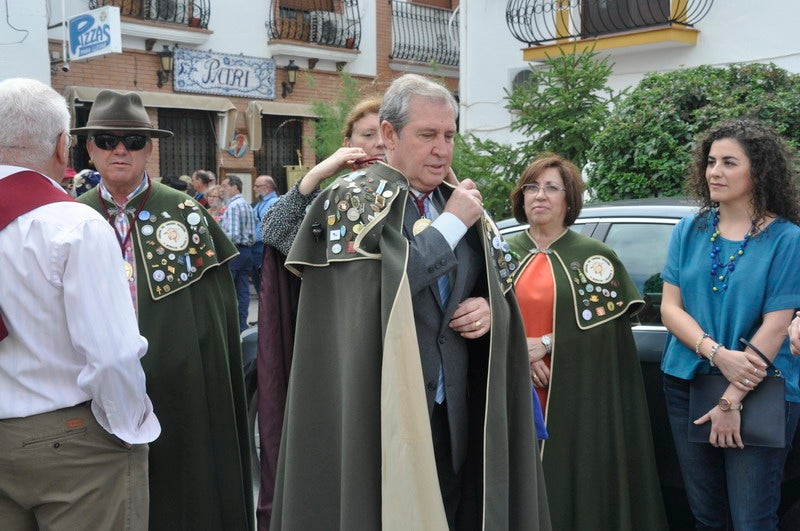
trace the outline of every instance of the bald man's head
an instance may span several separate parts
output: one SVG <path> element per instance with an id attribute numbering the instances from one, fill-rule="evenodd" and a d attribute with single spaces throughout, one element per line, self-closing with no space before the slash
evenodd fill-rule
<path id="1" fill-rule="evenodd" d="M 276 184 L 274 180 L 271 176 L 267 175 L 261 175 L 256 178 L 254 183 L 254 187 L 257 197 L 260 199 L 271 193 L 276 190 Z"/>

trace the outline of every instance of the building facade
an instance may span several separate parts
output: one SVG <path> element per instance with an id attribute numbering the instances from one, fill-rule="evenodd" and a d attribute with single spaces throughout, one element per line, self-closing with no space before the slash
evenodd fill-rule
<path id="1" fill-rule="evenodd" d="M 471 0 L 462 4 L 460 11 L 461 35 L 461 132 L 508 143 L 520 141 L 519 134 L 509 132 L 513 117 L 504 107 L 505 90 L 510 90 L 514 83 L 525 78 L 529 65 L 538 66 L 547 55 L 559 55 L 559 46 L 566 50 L 594 47 L 614 65 L 609 84 L 614 90 L 634 86 L 649 72 L 663 72 L 702 65 L 724 66 L 733 63 L 773 63 L 791 72 L 800 73 L 800 44 L 792 37 L 796 22 L 800 17 L 800 3 L 790 0 L 777 0 L 766 4 L 749 0 L 548 0 Z"/>
<path id="2" fill-rule="evenodd" d="M 252 196 L 251 181 L 261 173 L 274 175 L 282 192 L 291 178 L 317 162 L 311 144 L 315 120 L 312 102 L 335 100 L 341 89 L 340 70 L 357 79 L 363 97 L 381 93 L 394 78 L 407 71 L 440 76 L 454 92 L 459 86 L 459 0 L 102 0 L 33 0 L 26 2 L 2 0 L 0 18 L 0 77 L 33 77 L 51 85 L 67 98 L 76 127 L 85 124 L 95 96 L 102 88 L 139 92 L 154 124 L 177 133 L 174 138 L 157 141 L 147 172 L 156 177 L 190 174 L 197 169 L 210 169 L 220 176 L 234 172 L 246 182 L 245 196 Z M 83 59 L 81 53 L 109 36 L 87 22 L 69 27 L 63 22 L 85 13 L 98 13 L 108 7 L 119 13 L 121 51 Z M 71 154 L 76 170 L 90 166 L 82 138 Z"/>

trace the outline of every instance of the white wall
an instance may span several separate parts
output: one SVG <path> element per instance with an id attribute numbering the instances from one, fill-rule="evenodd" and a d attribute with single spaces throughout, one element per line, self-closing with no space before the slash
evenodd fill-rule
<path id="1" fill-rule="evenodd" d="M 63 0 L 64 8 L 61 0 L 0 0 L 0 79 L 11 77 L 32 77 L 50 85 L 50 56 L 48 50 L 48 38 L 62 41 L 63 29 L 59 27 L 48 31 L 47 26 L 62 22 L 64 12 L 69 17 L 89 11 L 89 0 Z M 195 48 L 235 54 L 241 53 L 253 57 L 271 57 L 265 24 L 267 20 L 268 0 L 212 0 L 209 26 L 213 32 L 206 43 Z M 361 17 L 361 49 L 357 59 L 348 65 L 347 69 L 350 73 L 371 76 L 376 75 L 376 50 L 375 46 L 377 30 L 375 0 L 360 0 L 359 5 Z M 122 49 L 144 49 L 144 39 L 122 35 Z M 333 62 L 319 65 L 321 69 L 334 70 Z"/>
<path id="2" fill-rule="evenodd" d="M 700 31 L 697 45 L 636 52 L 629 49 L 607 51 L 615 71 L 608 83 L 616 89 L 637 84 L 647 72 L 662 72 L 707 64 L 720 66 L 737 62 L 771 62 L 792 72 L 800 73 L 800 40 L 796 36 L 800 19 L 800 3 L 795 0 L 774 0 L 767 4 L 750 0 L 716 0 L 707 14 L 695 27 Z M 510 88 L 510 73 L 526 66 L 522 59 L 522 49 L 525 45 L 512 37 L 505 21 L 505 5 L 495 0 L 471 0 L 462 3 L 462 43 L 461 74 L 462 132 L 470 132 L 502 142 L 519 140 L 519 136 L 508 131 L 512 116 L 504 109 L 503 88 Z"/>
<path id="3" fill-rule="evenodd" d="M 49 85 L 51 81 L 50 74 L 50 62 L 47 43 L 47 0 L 0 0 L 0 79 L 15 77 L 24 77 L 33 78 Z"/>

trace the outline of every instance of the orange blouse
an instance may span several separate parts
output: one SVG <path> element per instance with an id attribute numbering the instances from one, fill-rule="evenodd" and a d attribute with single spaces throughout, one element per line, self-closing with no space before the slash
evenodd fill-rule
<path id="1" fill-rule="evenodd" d="M 527 337 L 540 337 L 553 332 L 553 320 L 555 289 L 552 269 L 548 257 L 543 253 L 537 253 L 524 268 L 515 284 L 515 292 L 521 312 Z M 548 388 L 537 388 L 536 390 L 543 410 L 546 414 Z M 548 354 L 542 359 L 549 368 L 551 356 Z"/>

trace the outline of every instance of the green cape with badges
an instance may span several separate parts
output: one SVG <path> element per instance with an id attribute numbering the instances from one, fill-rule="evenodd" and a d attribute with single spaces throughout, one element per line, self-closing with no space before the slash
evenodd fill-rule
<path id="1" fill-rule="evenodd" d="M 546 422 L 549 438 L 542 446 L 542 457 L 554 529 L 584 529 L 647 530 L 666 529 L 666 522 L 656 465 L 646 399 L 641 372 L 631 329 L 631 317 L 642 308 L 643 302 L 637 288 L 614 252 L 602 243 L 567 229 L 546 251 L 539 251 L 526 231 L 510 237 L 508 242 L 521 259 L 515 278 L 524 271 L 534 252 L 545 252 L 550 262 L 554 277 L 555 293 L 551 379 L 546 410 Z"/>
<path id="2" fill-rule="evenodd" d="M 302 274 L 296 338 L 279 459 L 271 525 L 274 530 L 340 529 L 365 530 L 447 529 L 437 478 L 407 268 L 409 243 L 402 231 L 408 191 L 406 179 L 391 167 L 378 163 L 365 172 L 356 172 L 336 180 L 312 203 L 288 257 L 286 265 Z M 464 492 L 464 499 L 475 512 L 474 528 L 525 530 L 550 529 L 549 518 L 533 422 L 525 338 L 510 282 L 501 279 L 500 242 L 493 224 L 484 217 L 472 230 L 481 230 L 492 314 L 492 332 L 472 344 L 470 363 L 471 409 L 479 416 L 464 471 L 481 479 L 482 492 Z"/>
<path id="3" fill-rule="evenodd" d="M 139 211 L 132 233 L 136 258 L 139 330 L 149 343 L 147 355 L 141 360 L 147 379 L 147 390 L 163 429 L 160 437 L 150 445 L 149 464 L 150 486 L 150 530 L 244 530 L 254 528 L 249 444 L 236 297 L 231 275 L 224 263 L 236 255 L 236 249 L 207 211 L 184 193 L 154 182 L 148 196 L 145 191 L 129 201 L 128 208 Z M 93 190 L 78 198 L 105 216 L 98 193 Z M 113 208 L 113 204 L 104 201 L 106 212 Z M 98 326 L 103 326 L 102 316 L 98 316 Z"/>

